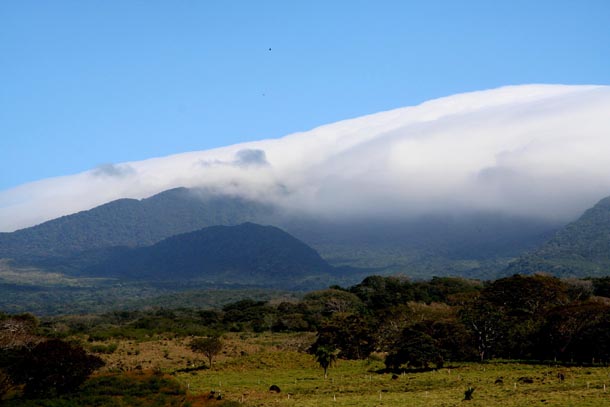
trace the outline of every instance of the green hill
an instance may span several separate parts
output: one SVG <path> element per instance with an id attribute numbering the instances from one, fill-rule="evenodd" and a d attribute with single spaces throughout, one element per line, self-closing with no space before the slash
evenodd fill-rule
<path id="1" fill-rule="evenodd" d="M 82 274 L 98 277 L 111 277 L 147 281 L 178 281 L 193 280 L 218 284 L 239 284 L 257 286 L 293 288 L 311 283 L 317 279 L 329 280 L 334 270 L 315 250 L 278 228 L 250 223 L 235 226 L 213 226 L 196 231 L 171 237 L 148 247 L 136 248 L 116 248 L 106 252 L 106 258 L 97 264 L 83 269 Z"/>
<path id="2" fill-rule="evenodd" d="M 594 206 L 586 211 L 579 219 L 559 230 L 550 240 L 534 251 L 522 257 L 507 268 L 506 273 L 511 274 L 517 273 L 528 274 L 539 272 L 547 272 L 557 276 L 566 277 L 610 276 L 610 196 L 603 199 Z"/>

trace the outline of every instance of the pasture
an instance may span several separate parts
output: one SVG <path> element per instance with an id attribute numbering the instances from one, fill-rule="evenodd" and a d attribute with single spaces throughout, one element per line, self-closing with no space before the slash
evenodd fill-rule
<path id="1" fill-rule="evenodd" d="M 204 358 L 188 349 L 188 339 L 156 338 L 149 341 L 119 341 L 116 352 L 103 356 L 108 362 L 107 369 L 160 369 L 173 375 L 191 395 L 221 394 L 224 400 L 237 402 L 245 406 L 338 406 L 546 406 L 610 406 L 610 368 L 598 366 L 592 367 L 568 367 L 552 364 L 527 364 L 499 361 L 484 363 L 449 363 L 442 369 L 417 372 L 407 371 L 398 374 L 383 372 L 384 364 L 380 354 L 360 361 L 339 360 L 329 370 L 328 378 L 324 379 L 322 370 L 311 356 L 303 351 L 314 338 L 308 334 L 244 334 L 233 333 L 225 335 L 223 353 L 217 357 L 212 369 L 202 367 Z M 470 387 L 474 388 L 471 401 L 464 401 L 464 392 Z M 271 385 L 279 386 L 280 393 L 268 391 Z"/>

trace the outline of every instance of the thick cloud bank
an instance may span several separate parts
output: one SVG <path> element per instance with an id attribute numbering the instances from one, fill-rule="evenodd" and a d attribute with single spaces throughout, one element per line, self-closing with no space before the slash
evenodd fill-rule
<path id="1" fill-rule="evenodd" d="M 0 230 L 10 231 L 85 209 L 122 197 L 141 198 L 178 186 L 203 186 L 213 190 L 276 203 L 285 207 L 330 216 L 415 216 L 436 213 L 484 210 L 563 221 L 570 220 L 601 198 L 610 195 L 610 86 L 525 85 L 457 95 L 430 101 L 414 107 L 403 108 L 336 123 L 281 138 L 121 164 L 108 164 L 76 175 L 43 180 L 0 192 Z"/>

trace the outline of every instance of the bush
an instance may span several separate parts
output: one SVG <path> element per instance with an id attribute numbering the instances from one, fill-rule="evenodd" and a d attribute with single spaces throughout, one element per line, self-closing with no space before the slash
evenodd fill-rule
<path id="1" fill-rule="evenodd" d="M 31 349 L 24 348 L 15 354 L 14 361 L 7 367 L 7 371 L 15 383 L 24 384 L 24 395 L 28 397 L 39 396 L 45 396 L 65 393 L 75 390 L 87 379 L 92 372 L 105 364 L 99 357 L 87 354 L 83 348 L 57 339 L 52 339 L 40 343 Z"/>
<path id="2" fill-rule="evenodd" d="M 397 370 L 403 365 L 407 364 L 410 368 L 428 368 L 429 364 L 434 363 L 440 368 L 443 364 L 443 360 L 441 352 L 433 338 L 422 332 L 410 328 L 406 328 L 393 348 L 388 354 L 385 361 L 385 365 L 389 369 Z"/>
<path id="3" fill-rule="evenodd" d="M 111 343 L 107 345 L 102 344 L 98 344 L 90 346 L 89 348 L 91 352 L 101 354 L 112 354 L 117 350 L 118 346 L 116 343 Z"/>

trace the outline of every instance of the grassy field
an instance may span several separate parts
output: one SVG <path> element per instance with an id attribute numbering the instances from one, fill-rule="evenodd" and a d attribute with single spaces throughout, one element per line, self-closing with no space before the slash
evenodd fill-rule
<path id="1" fill-rule="evenodd" d="M 395 377 L 390 373 L 379 373 L 384 368 L 381 357 L 363 361 L 339 361 L 329 369 L 329 376 L 326 380 L 310 354 L 302 352 L 313 339 L 312 334 L 230 334 L 225 337 L 225 348 L 216 360 L 212 369 L 187 369 L 203 365 L 204 358 L 188 349 L 188 339 L 156 338 L 150 341 L 132 342 L 120 341 L 114 353 L 103 357 L 108 361 L 107 370 L 155 368 L 171 373 L 186 387 L 190 395 L 206 395 L 212 390 L 223 395 L 224 399 L 238 402 L 245 406 L 454 406 L 462 405 L 479 406 L 610 406 L 610 367 L 569 367 L 496 362 L 483 364 L 461 363 L 441 369 L 424 372 L 405 372 Z M 469 387 L 475 388 L 471 401 L 464 401 L 464 392 Z M 279 386 L 281 393 L 275 393 L 268 391 L 271 385 Z"/>

